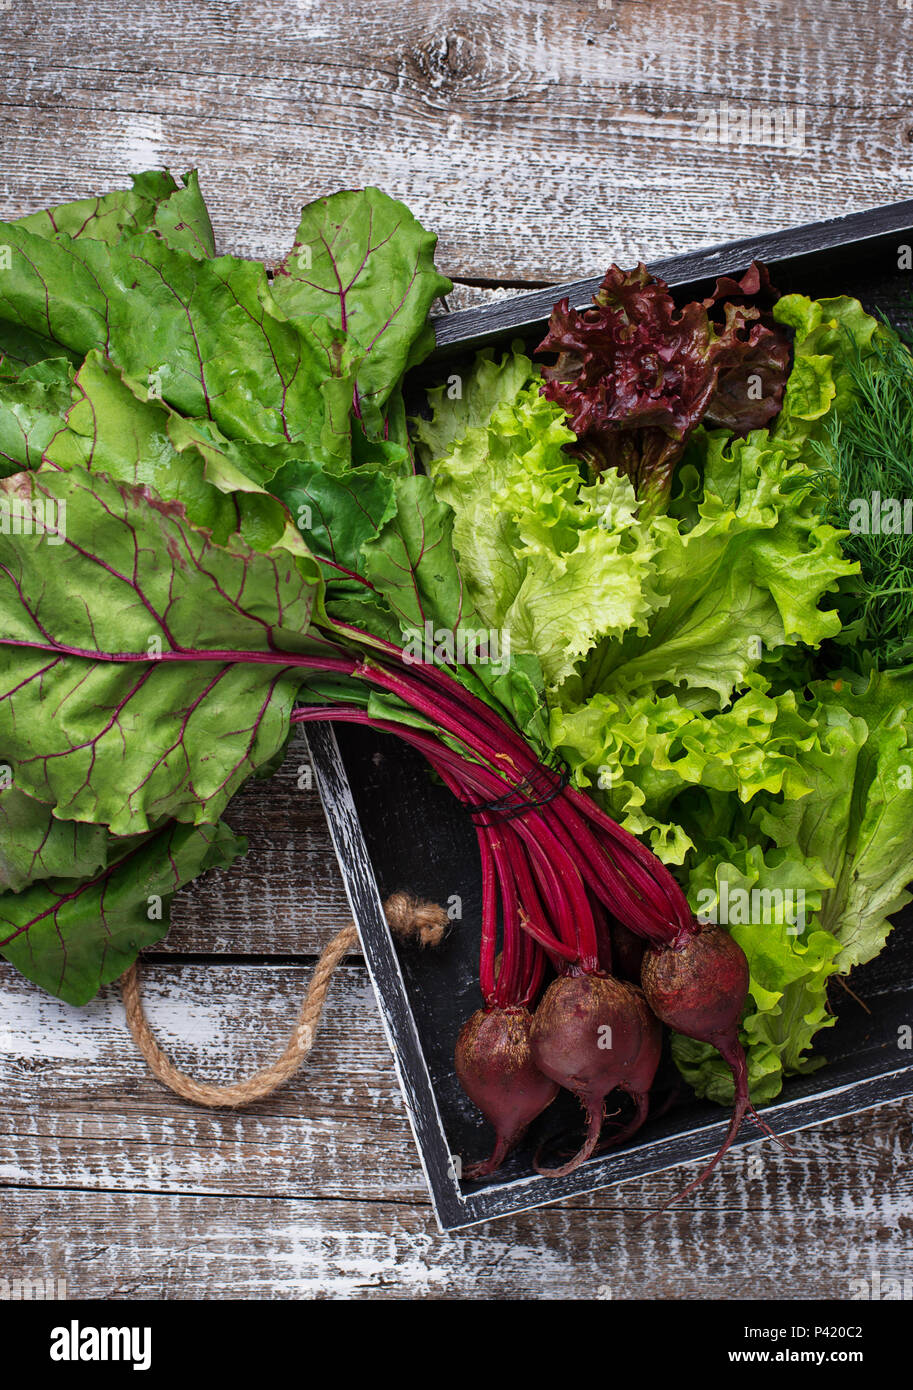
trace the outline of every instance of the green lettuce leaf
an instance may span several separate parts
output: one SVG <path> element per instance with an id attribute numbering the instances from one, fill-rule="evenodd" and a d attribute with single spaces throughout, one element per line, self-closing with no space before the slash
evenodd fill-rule
<path id="1" fill-rule="evenodd" d="M 418 456 L 425 466 L 446 457 L 471 428 L 488 426 L 496 407 L 516 404 L 522 393 L 541 379 L 539 370 L 522 351 L 522 344 L 518 339 L 509 351 L 496 361 L 493 348 L 483 349 L 476 357 L 469 374 L 455 374 L 445 383 L 427 392 L 431 418 L 415 418 L 411 423 Z"/>
<path id="2" fill-rule="evenodd" d="M 679 865 L 695 910 L 707 907 L 698 895 L 710 889 L 804 890 L 808 929 L 795 937 L 771 913 L 729 926 L 750 959 L 752 1001 L 742 1025 L 755 1101 L 777 1095 L 785 1075 L 808 1069 L 805 1054 L 818 1030 L 832 1023 L 825 992 L 828 979 L 874 957 L 884 945 L 894 915 L 911 899 L 907 886 L 913 879 L 913 680 L 897 675 L 872 675 L 867 682 L 813 682 L 804 696 L 788 691 L 774 696 L 752 687 L 721 714 L 687 710 L 671 696 L 650 696 L 622 705 L 601 694 L 578 708 L 552 710 L 551 740 L 577 776 L 624 826 L 645 837 L 662 860 Z M 723 1102 L 731 1098 L 731 1078 L 713 1049 L 678 1037 L 672 1049 L 682 1072 L 699 1093 Z"/>
<path id="3" fill-rule="evenodd" d="M 809 797 L 790 803 L 766 805 L 758 814 L 759 827 L 778 845 L 792 845 L 808 859 L 823 863 L 834 884 L 824 898 L 819 921 L 841 946 L 836 966 L 842 973 L 879 953 L 891 928 L 890 918 L 912 899 L 907 887 L 913 880 L 913 679 L 899 675 L 875 673 L 852 686 L 845 680 L 815 683 L 807 707 L 807 718 L 817 726 L 818 737 L 803 755 L 803 772 L 812 785 Z"/>
<path id="4" fill-rule="evenodd" d="M 801 643 L 813 648 L 840 630 L 839 617 L 823 604 L 842 578 L 857 568 L 842 557 L 837 530 L 821 522 L 803 464 L 791 461 L 761 430 L 737 440 L 725 433 L 699 430 L 688 457 L 700 464 L 704 491 L 691 527 L 673 515 L 655 518 L 650 531 L 656 547 L 655 586 L 666 602 L 657 608 L 646 634 L 630 633 L 619 642 L 603 643 L 567 696 L 580 700 L 599 690 L 631 695 L 680 689 L 688 703 L 700 708 L 723 708 L 772 650 Z"/>
<path id="5" fill-rule="evenodd" d="M 654 601 L 651 585 L 654 548 L 645 529 L 636 522 L 634 492 L 629 482 L 614 473 L 586 487 L 577 464 L 563 449 L 574 437 L 563 422 L 563 411 L 543 398 L 535 381 L 495 408 L 486 425 L 466 425 L 465 407 L 458 407 L 460 437 L 450 443 L 449 453 L 428 463 L 438 495 L 455 510 L 454 539 L 468 596 L 485 626 L 508 633 L 512 650 L 538 657 L 548 684 L 557 684 L 573 672 L 576 662 L 605 634 L 619 635 L 631 628 L 644 632 Z M 480 359 L 481 384 L 467 394 L 485 414 L 496 374 L 499 386 L 510 390 L 532 371 L 528 360 L 515 354 L 496 369 L 488 357 Z M 425 449 L 448 436 L 447 425 L 433 423 L 419 434 Z M 444 408 L 439 400 L 435 421 Z"/>
<path id="6" fill-rule="evenodd" d="M 683 864 L 689 852 L 705 843 L 702 817 L 708 793 L 730 807 L 723 829 L 730 833 L 735 807 L 749 804 L 762 793 L 781 795 L 787 803 L 812 791 L 814 782 L 804 765 L 804 751 L 813 745 L 817 734 L 800 712 L 797 698 L 791 690 L 773 698 L 756 685 L 736 700 L 730 709 L 714 714 L 688 708 L 673 695 L 645 695 L 630 699 L 599 692 L 581 705 L 552 706 L 550 732 L 551 744 L 572 769 L 577 785 L 590 788 L 607 811 L 631 832 L 645 837 L 655 853 L 666 863 Z"/>
<path id="7" fill-rule="evenodd" d="M 773 309 L 774 319 L 795 329 L 793 368 L 789 377 L 782 409 L 771 430 L 772 436 L 785 445 L 802 446 L 813 440 L 824 440 L 825 420 L 833 412 L 842 413 L 855 393 L 849 361 L 854 348 L 866 355 L 879 328 L 878 321 L 866 313 L 858 301 L 846 296 L 816 300 L 797 294 L 781 297 Z"/>
<path id="8" fill-rule="evenodd" d="M 814 301 L 795 294 L 779 301 L 773 315 L 795 331 L 795 358 L 783 409 L 771 427 L 735 441 L 729 431 L 697 429 L 679 466 L 667 515 L 646 521 L 631 507 L 619 513 L 616 547 L 603 546 L 585 570 L 589 597 L 600 595 L 606 574 L 633 587 L 627 612 L 602 599 L 604 630 L 596 642 L 556 649 L 550 613 L 560 611 L 571 642 L 580 624 L 593 633 L 586 600 L 554 563 L 585 530 L 586 491 L 567 470 L 569 438 L 540 400 L 537 371 L 518 351 L 500 360 L 482 353 L 467 381 L 452 380 L 432 393 L 432 419 L 413 422 L 417 451 L 456 515 L 454 537 L 468 591 L 486 622 L 510 622 L 515 647 L 537 654 L 551 680 L 548 740 L 580 785 L 678 872 L 695 906 L 730 892 L 761 893 L 762 910 L 728 925 L 748 956 L 752 983 L 742 1031 L 755 1102 L 776 1096 L 786 1075 L 810 1069 L 814 1036 L 833 1022 L 827 999 L 828 980 L 879 951 L 913 876 L 911 832 L 912 684 L 874 676 L 868 687 L 819 680 L 840 631 L 841 595 L 859 570 L 841 551 L 845 533 L 823 523 L 815 487 L 816 444 L 853 396 L 853 353 L 871 353 L 876 324 L 853 299 Z M 673 1055 L 700 1094 L 731 1102 L 733 1082 L 725 1065 L 711 1047 L 676 1037 Z M 543 554 L 552 562 L 543 608 L 512 606 Z M 805 895 L 801 930 L 794 931 L 774 899 L 788 891 Z M 636 541 L 649 563 L 629 563 L 626 552 Z"/>

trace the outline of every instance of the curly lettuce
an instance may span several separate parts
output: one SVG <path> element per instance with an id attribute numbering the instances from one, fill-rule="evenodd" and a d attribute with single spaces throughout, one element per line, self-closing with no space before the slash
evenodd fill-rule
<path id="1" fill-rule="evenodd" d="M 416 426 L 417 445 L 441 496 L 451 503 L 465 578 L 500 621 L 514 620 L 509 603 L 527 577 L 532 543 L 550 553 L 552 589 L 542 610 L 527 609 L 522 626 L 524 647 L 539 655 L 549 672 L 549 740 L 577 781 L 678 873 L 696 912 L 724 917 L 750 962 L 750 1001 L 741 1027 L 755 1102 L 775 1097 L 785 1077 L 819 1065 L 812 1051 L 816 1035 L 833 1024 L 828 982 L 880 951 L 913 877 L 913 680 L 897 675 L 840 676 L 840 637 L 858 566 L 843 552 L 844 533 L 823 520 L 815 485 L 819 448 L 835 418 L 854 403 L 853 355 L 870 355 L 879 325 L 853 299 L 764 298 L 761 276 L 754 285 L 765 325 L 777 324 L 792 336 L 792 365 L 778 409 L 737 438 L 721 404 L 665 433 L 648 411 L 624 406 L 622 389 L 635 383 L 639 337 L 617 341 L 623 302 L 553 321 L 554 331 L 574 328 L 580 343 L 549 343 L 566 353 L 563 372 L 545 371 L 546 385 L 519 351 L 498 361 L 485 352 L 455 401 L 443 389 L 432 394 L 433 418 Z M 559 571 L 569 535 L 579 553 L 589 530 L 580 454 L 592 455 L 595 429 L 627 425 L 643 463 L 652 428 L 659 457 L 673 437 L 676 468 L 663 506 L 627 504 L 582 567 L 595 597 L 610 578 L 625 604 L 602 602 L 602 626 Z M 732 1096 L 731 1076 L 712 1047 L 675 1037 L 674 1060 L 698 1093 L 726 1103 Z M 645 323 L 659 292 L 642 277 L 624 281 L 627 321 Z M 616 391 L 599 398 L 594 385 L 628 352 L 632 372 L 611 379 Z M 629 465 L 620 456 L 598 476 L 628 483 Z M 563 602 L 565 645 L 557 650 L 551 615 Z M 742 281 L 718 286 L 736 300 Z M 595 416 L 617 405 L 619 421 Z"/>
<path id="2" fill-rule="evenodd" d="M 762 430 L 738 440 L 725 432 L 700 430 L 684 460 L 702 490 L 689 518 L 671 514 L 651 520 L 649 533 L 655 547 L 655 587 L 662 599 L 646 631 L 629 630 L 617 641 L 607 641 L 577 675 L 567 695 L 577 703 L 599 690 L 635 695 L 678 690 L 687 703 L 698 708 L 723 708 L 765 659 L 782 648 L 803 644 L 813 648 L 839 631 L 839 618 L 825 600 L 856 567 L 842 555 L 839 532 L 822 521 L 802 464 L 790 460 Z"/>
<path id="3" fill-rule="evenodd" d="M 585 486 L 576 462 L 565 451 L 574 438 L 560 408 L 543 399 L 532 363 L 516 350 L 495 367 L 488 355 L 481 357 L 480 381 L 443 426 L 441 401 L 430 424 L 418 423 L 415 435 L 440 498 L 454 509 L 454 541 L 468 593 L 476 611 L 489 628 L 508 630 L 513 651 L 538 656 L 548 685 L 556 686 L 573 672 L 577 661 L 608 635 L 617 637 L 630 630 L 646 634 L 648 617 L 662 600 L 653 590 L 655 544 L 636 516 L 636 499 L 629 481 L 614 473 Z"/>
<path id="4" fill-rule="evenodd" d="M 536 351 L 557 356 L 554 364 L 544 367 L 544 395 L 564 408 L 576 437 L 575 450 L 596 474 L 611 468 L 630 477 L 644 511 L 664 511 L 675 468 L 689 435 L 705 418 L 743 433 L 765 426 L 780 410 L 789 362 L 789 335 L 768 311 L 776 298 L 765 269 L 753 264 L 740 282 L 723 278 L 709 298 L 677 308 L 665 282 L 651 275 L 642 264 L 627 273 L 612 265 L 593 298 L 593 307 L 577 311 L 563 298 L 552 311 L 548 332 Z"/>
<path id="5" fill-rule="evenodd" d="M 699 908 L 702 889 L 718 899 L 722 887 L 790 889 L 803 895 L 802 931 L 768 915 L 752 922 L 728 927 L 745 951 L 750 965 L 752 1006 L 744 1017 L 742 1039 L 747 1051 L 751 1091 L 757 1101 L 777 1095 L 784 1075 L 810 1070 L 817 1062 L 806 1055 L 819 1029 L 833 1024 L 825 987 L 830 977 L 872 959 L 883 948 L 895 915 L 912 899 L 907 886 L 913 876 L 910 827 L 913 822 L 913 680 L 877 674 L 851 688 L 844 680 L 815 683 L 798 709 L 811 734 L 795 757 L 809 791 L 797 797 L 760 794 L 749 813 L 738 816 L 739 844 L 711 839 L 689 865 L 687 886 L 693 907 Z M 731 1081 L 713 1048 L 676 1037 L 672 1051 L 683 1074 L 698 1091 L 722 1102 L 732 1098 Z"/>

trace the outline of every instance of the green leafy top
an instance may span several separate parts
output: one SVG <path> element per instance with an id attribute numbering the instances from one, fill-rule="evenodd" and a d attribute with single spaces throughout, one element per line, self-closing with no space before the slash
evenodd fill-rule
<path id="1" fill-rule="evenodd" d="M 171 246 L 201 257 L 215 256 L 215 244 L 209 215 L 201 194 L 197 172 L 193 170 L 183 176 L 180 186 L 167 171 L 151 170 L 132 176 L 132 188 L 73 202 L 18 219 L 14 225 L 51 240 L 65 236 L 73 240 L 81 238 L 100 241 L 113 246 L 137 234 L 154 233 Z"/>
<path id="2" fill-rule="evenodd" d="M 426 355 L 433 345 L 433 331 L 426 321 L 432 302 L 452 289 L 452 283 L 436 271 L 433 258 L 437 237 L 424 230 L 408 209 L 372 187 L 317 200 L 303 210 L 294 246 L 279 268 L 272 285 L 273 297 L 291 320 L 303 327 L 327 321 L 359 348 L 355 384 L 355 412 L 369 435 L 384 434 L 385 407 L 405 370 Z"/>
<path id="3" fill-rule="evenodd" d="M 555 685 L 573 672 L 577 660 L 607 634 L 620 635 L 631 628 L 646 633 L 646 618 L 660 600 L 652 594 L 654 544 L 635 518 L 636 502 L 631 484 L 616 473 L 584 487 L 577 464 L 563 450 L 574 437 L 563 421 L 563 412 L 540 395 L 532 363 L 516 350 L 496 366 L 486 354 L 480 361 L 481 382 L 473 382 L 467 400 L 446 416 L 439 403 L 432 422 L 418 426 L 418 437 L 427 457 L 434 447 L 447 447 L 440 457 L 427 459 L 438 495 L 455 511 L 454 539 L 468 594 L 485 625 L 508 632 L 513 650 L 538 656 L 548 683 Z M 497 393 L 501 401 L 492 411 L 491 402 Z"/>
<path id="4" fill-rule="evenodd" d="M 167 905 L 175 889 L 212 865 L 228 863 L 244 846 L 218 819 L 243 781 L 274 766 L 288 739 L 291 713 L 313 652 L 335 651 L 332 629 L 363 645 L 399 635 L 405 594 L 425 592 L 445 607 L 456 566 L 440 571 L 431 546 L 416 551 L 410 538 L 422 508 L 445 535 L 451 515 L 412 474 L 399 382 L 404 370 L 430 347 L 427 308 L 450 285 L 432 267 L 433 239 L 401 205 L 376 190 L 341 193 L 303 210 L 298 244 L 272 283 L 263 266 L 217 255 L 195 172 L 181 182 L 155 171 L 134 177 L 132 188 L 26 217 L 0 228 L 0 611 L 0 949 L 27 975 L 73 1002 L 83 1002 L 167 929 Z M 315 250 L 312 277 L 298 275 L 307 237 Z M 335 299 L 324 275 L 345 277 Z M 410 548 L 408 582 L 397 565 Z"/>

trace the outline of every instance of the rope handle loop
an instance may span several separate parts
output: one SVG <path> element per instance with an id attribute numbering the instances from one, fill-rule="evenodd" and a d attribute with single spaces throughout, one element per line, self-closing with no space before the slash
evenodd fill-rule
<path id="1" fill-rule="evenodd" d="M 346 956 L 359 949 L 358 934 L 353 924 L 341 929 L 323 950 L 314 969 L 293 1031 L 283 1052 L 276 1061 L 247 1078 L 225 1086 L 200 1082 L 180 1071 L 159 1045 L 145 1012 L 139 988 L 139 970 L 136 962 L 119 978 L 128 1026 L 140 1053 L 157 1079 L 185 1100 L 209 1108 L 246 1106 L 273 1093 L 296 1073 L 311 1052 L 333 974 Z M 385 900 L 384 909 L 390 929 L 398 941 L 415 943 L 423 948 L 439 946 L 449 923 L 443 907 L 398 891 Z"/>

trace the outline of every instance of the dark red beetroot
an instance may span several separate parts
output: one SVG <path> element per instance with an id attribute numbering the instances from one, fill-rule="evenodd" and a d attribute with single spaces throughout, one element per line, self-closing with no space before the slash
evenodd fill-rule
<path id="1" fill-rule="evenodd" d="M 642 1032 L 640 1048 L 632 1062 L 625 1079 L 620 1082 L 618 1088 L 630 1096 L 635 1105 L 635 1114 L 612 1137 L 603 1143 L 600 1148 L 612 1147 L 625 1142 L 637 1132 L 646 1119 L 649 1107 L 649 1094 L 661 1059 L 663 1035 L 661 1023 L 649 1007 L 641 990 L 632 985 L 631 989 L 635 1003 L 641 1015 Z"/>
<path id="2" fill-rule="evenodd" d="M 659 1060 L 660 1029 L 636 987 L 600 973 L 568 973 L 551 982 L 533 1017 L 530 1042 L 533 1061 L 546 1076 L 575 1093 L 586 1111 L 587 1127 L 584 1143 L 577 1153 L 559 1168 L 536 1167 L 543 1176 L 562 1176 L 576 1169 L 594 1152 L 602 1129 L 605 1096 L 619 1086 L 635 1095 L 639 1112 L 645 1099 Z"/>
<path id="3" fill-rule="evenodd" d="M 533 1060 L 530 1047 L 531 1016 L 524 1007 L 492 1008 L 475 1012 L 462 1028 L 455 1049 L 455 1069 L 462 1088 L 495 1128 L 496 1136 L 495 1147 L 489 1159 L 464 1168 L 464 1176 L 471 1179 L 487 1176 L 498 1168 L 512 1148 L 520 1141 L 529 1125 L 555 1098 L 559 1087 L 538 1069 Z"/>
<path id="4" fill-rule="evenodd" d="M 747 1111 L 751 1111 L 761 1128 L 790 1152 L 789 1146 L 779 1139 L 755 1112 L 749 1097 L 746 1058 L 737 1033 L 748 994 L 749 969 L 746 957 L 737 942 L 719 926 L 706 926 L 690 937 L 683 946 L 648 950 L 643 961 L 642 980 L 645 997 L 654 1014 L 676 1032 L 714 1046 L 730 1067 L 735 1085 L 734 1109 L 722 1147 L 702 1172 L 674 1200 L 679 1200 L 700 1186 L 717 1166 L 735 1138 Z"/>
<path id="5" fill-rule="evenodd" d="M 650 1092 L 661 1057 L 663 1036 L 661 1024 L 649 1008 L 642 992 L 635 985 L 630 985 L 632 1006 L 639 1011 L 642 1031 L 640 1047 L 626 1072 L 624 1079 L 619 1082 L 617 1088 L 631 1097 L 635 1105 L 634 1115 L 609 1138 L 602 1141 L 593 1152 L 598 1153 L 627 1141 L 637 1132 L 647 1117 L 650 1099 Z M 537 1154 L 536 1168 L 543 1173 L 547 1171 L 539 1166 Z"/>

